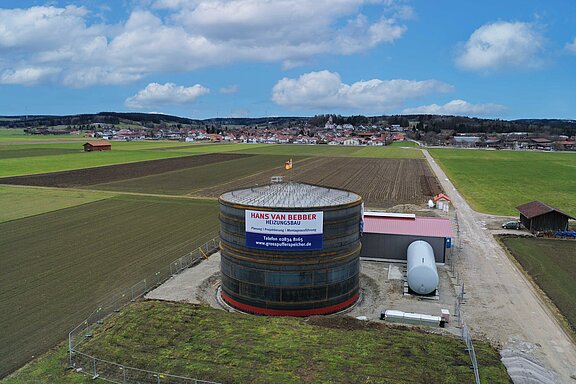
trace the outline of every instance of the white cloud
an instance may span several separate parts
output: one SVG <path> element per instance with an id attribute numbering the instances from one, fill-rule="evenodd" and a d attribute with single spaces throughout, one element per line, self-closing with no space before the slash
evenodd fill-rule
<path id="1" fill-rule="evenodd" d="M 390 109 L 401 105 L 408 99 L 420 97 L 433 92 L 449 92 L 453 90 L 453 86 L 434 80 L 419 81 L 398 79 L 392 80 L 384 80 L 374 79 L 366 81 L 359 81 L 349 85 L 342 82 L 339 74 L 327 71 L 305 73 L 296 79 L 284 78 L 277 82 L 272 91 L 272 99 L 276 104 L 299 108 L 349 108 L 370 111 Z"/>
<path id="2" fill-rule="evenodd" d="M 99 18 L 87 8 L 72 6 L 64 7 L 46 6 L 23 9 L 0 9 L 0 73 L 24 71 L 28 68 L 58 69 L 58 75 L 49 79 L 72 87 L 81 87 L 99 84 L 117 84 L 130 82 L 158 72 L 184 72 L 215 65 L 252 61 L 281 63 L 286 68 L 308 62 L 318 55 L 328 54 L 345 55 L 363 51 L 400 39 L 407 29 L 402 20 L 411 13 L 411 7 L 397 5 L 395 0 L 277 0 L 198 0 L 194 1 L 174 0 L 147 0 L 148 7 L 141 7 L 132 11 L 127 20 L 113 25 L 96 22 Z M 363 7 L 370 5 L 370 15 L 363 14 Z"/>
<path id="3" fill-rule="evenodd" d="M 506 108 L 502 105 L 490 103 L 484 104 L 472 104 L 463 100 L 453 100 L 443 105 L 434 104 L 404 109 L 401 113 L 408 114 L 424 114 L 445 115 L 486 116 L 504 111 Z"/>
<path id="4" fill-rule="evenodd" d="M 576 36 L 573 40 L 565 45 L 565 49 L 569 52 L 575 54 L 576 54 Z"/>
<path id="5" fill-rule="evenodd" d="M 544 39 L 534 24 L 519 22 L 495 22 L 481 27 L 474 31 L 464 46 L 455 63 L 463 69 L 487 71 L 509 68 L 536 67 L 540 65 L 542 61 L 539 55 L 544 47 Z"/>
<path id="6" fill-rule="evenodd" d="M 159 83 L 149 83 L 144 89 L 139 91 L 136 95 L 130 97 L 125 100 L 125 106 L 132 108 L 146 108 L 165 105 L 178 104 L 185 104 L 194 102 L 199 97 L 205 94 L 209 93 L 209 89 L 197 84 L 190 87 L 179 86 L 173 83 L 157 84 Z"/>
<path id="7" fill-rule="evenodd" d="M 60 70 L 57 68 L 52 68 L 46 67 L 42 68 L 32 67 L 28 67 L 24 68 L 20 68 L 16 70 L 4 70 L 0 75 L 0 84 L 10 84 L 33 85 L 43 82 L 49 81 L 57 75 Z"/>
<path id="8" fill-rule="evenodd" d="M 233 94 L 238 92 L 239 90 L 239 86 L 237 85 L 232 85 L 228 86 L 220 88 L 220 93 L 225 94 Z"/>

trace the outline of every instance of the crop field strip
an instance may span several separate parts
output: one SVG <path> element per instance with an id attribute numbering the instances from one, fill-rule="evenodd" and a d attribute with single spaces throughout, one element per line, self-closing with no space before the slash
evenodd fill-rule
<path id="1" fill-rule="evenodd" d="M 576 335 L 576 285 L 574 281 L 576 274 L 576 240 L 570 240 L 502 237 L 502 241 L 517 261 L 521 264 L 523 268 L 546 294 L 567 320 L 573 335 Z"/>
<path id="2" fill-rule="evenodd" d="M 159 174 L 110 183 L 101 183 L 87 188 L 111 191 L 175 195 L 185 195 L 190 194 L 194 191 L 240 179 L 265 171 L 276 170 L 271 172 L 276 174 L 283 168 L 285 157 L 270 155 L 246 155 L 246 157 L 240 157 L 234 160 L 222 162 L 205 164 L 201 166 L 185 169 L 172 171 Z M 212 156 L 230 156 L 227 154 L 216 154 Z M 269 177 L 265 183 L 271 182 Z"/>
<path id="3" fill-rule="evenodd" d="M 93 311 L 102 299 L 128 287 L 167 266 L 171 261 L 188 253 L 218 232 L 217 202 L 203 200 L 154 198 L 134 196 L 120 196 L 0 224 L 0 279 L 3 283 L 0 293 L 0 322 L 3 328 L 0 334 L 0 377 L 63 340 L 71 328 Z"/>
<path id="4" fill-rule="evenodd" d="M 0 223 L 32 216 L 88 203 L 109 198 L 113 196 L 113 194 L 97 191 L 72 191 L 53 188 L 26 187 L 24 186 L 4 186 L 0 185 Z"/>
<path id="5" fill-rule="evenodd" d="M 6 150 L 0 151 L 0 159 L 9 159 L 24 158 L 42 156 L 48 156 L 70 154 L 77 153 L 81 151 L 76 148 L 45 147 L 31 147 L 27 146 L 26 148 L 16 148 L 12 150 Z"/>
<path id="6" fill-rule="evenodd" d="M 143 161 L 135 163 L 114 165 L 104 167 L 90 168 L 68 171 L 35 175 L 0 178 L 0 184 L 26 185 L 35 186 L 64 187 L 81 187 L 100 183 L 109 182 L 159 174 L 171 171 L 190 168 L 248 157 L 254 155 L 242 154 L 205 154 L 182 157 L 180 157 L 158 160 Z"/>
<path id="7" fill-rule="evenodd" d="M 268 183 L 271 176 L 282 175 L 287 180 L 321 185 L 334 188 L 343 188 L 360 194 L 368 207 L 385 208 L 400 204 L 420 204 L 424 203 L 435 194 L 441 192 L 441 187 L 425 161 L 412 159 L 385 159 L 336 157 L 338 158 L 316 157 L 295 161 L 292 175 L 282 169 L 273 169 L 254 176 L 238 180 L 234 180 L 196 191 L 192 195 L 216 198 L 226 191 L 234 189 L 251 187 Z"/>

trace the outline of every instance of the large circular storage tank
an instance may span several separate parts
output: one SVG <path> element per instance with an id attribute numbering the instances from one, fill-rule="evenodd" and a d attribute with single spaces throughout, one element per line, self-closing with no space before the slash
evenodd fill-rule
<path id="1" fill-rule="evenodd" d="M 438 286 L 439 281 L 433 249 L 431 245 L 425 241 L 421 240 L 418 240 L 411 243 L 407 249 L 407 278 L 410 289 L 415 292 L 421 294 L 428 294 L 434 292 Z"/>
<path id="2" fill-rule="evenodd" d="M 270 185 L 227 192 L 220 197 L 221 247 L 221 298 L 233 307 L 246 312 L 268 315 L 303 316 L 334 313 L 353 305 L 359 297 L 359 273 L 360 231 L 362 216 L 362 201 L 360 196 L 352 192 L 299 183 L 276 183 Z"/>

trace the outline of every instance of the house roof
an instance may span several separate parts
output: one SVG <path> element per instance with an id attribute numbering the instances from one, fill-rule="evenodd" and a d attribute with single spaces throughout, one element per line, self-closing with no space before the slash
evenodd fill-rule
<path id="1" fill-rule="evenodd" d="M 446 200 L 451 201 L 451 200 L 448 196 L 443 193 L 442 193 L 435 195 L 433 198 L 434 202 L 436 202 L 441 199 L 445 199 Z"/>
<path id="2" fill-rule="evenodd" d="M 88 142 L 82 145 L 89 145 L 95 147 L 107 146 L 111 146 L 111 143 L 105 142 Z"/>
<path id="3" fill-rule="evenodd" d="M 551 140 L 543 138 L 532 138 L 531 140 L 536 143 L 544 144 L 549 143 L 551 143 Z"/>
<path id="4" fill-rule="evenodd" d="M 379 216 L 372 216 L 368 213 L 364 215 L 364 233 L 371 233 L 389 234 L 402 235 L 424 236 L 433 237 L 453 237 L 452 225 L 450 219 L 445 218 L 425 217 L 409 217 Z"/>
<path id="5" fill-rule="evenodd" d="M 557 212 L 571 219 L 576 219 L 559 210 L 549 206 L 546 204 L 539 201 L 533 201 L 528 203 L 521 205 L 515 208 L 523 215 L 529 219 L 546 214 L 552 212 Z"/>

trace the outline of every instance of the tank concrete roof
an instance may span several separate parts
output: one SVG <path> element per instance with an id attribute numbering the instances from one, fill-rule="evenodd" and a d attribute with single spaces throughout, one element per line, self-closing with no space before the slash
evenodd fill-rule
<path id="1" fill-rule="evenodd" d="M 304 208 L 334 206 L 349 204 L 361 200 L 360 196 L 352 192 L 308 184 L 293 182 L 283 182 L 268 185 L 232 191 L 222 194 L 220 199 L 225 202 L 256 207 L 279 208 Z"/>

